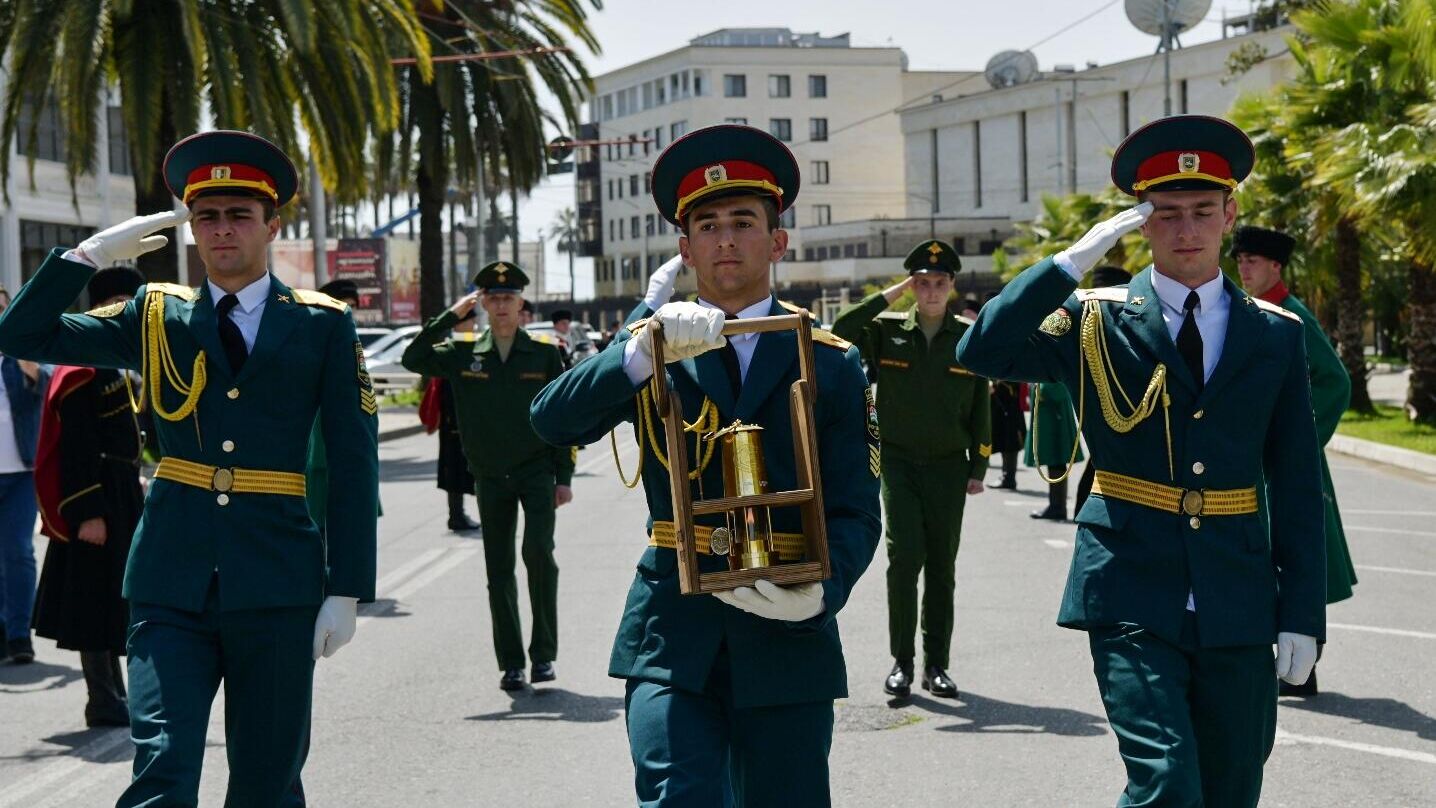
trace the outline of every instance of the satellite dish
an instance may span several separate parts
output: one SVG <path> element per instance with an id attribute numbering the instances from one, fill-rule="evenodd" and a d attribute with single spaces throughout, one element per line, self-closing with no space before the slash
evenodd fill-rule
<path id="1" fill-rule="evenodd" d="M 1136 28 L 1150 35 L 1169 38 L 1188 30 L 1204 19 L 1212 4 L 1211 0 L 1125 0 L 1124 4 L 1127 17 Z"/>
<path id="2" fill-rule="evenodd" d="M 1029 82 L 1038 76 L 1039 71 L 1036 57 L 1029 51 L 1006 50 L 995 55 L 987 63 L 984 75 L 991 87 L 999 89 L 1015 86 Z"/>

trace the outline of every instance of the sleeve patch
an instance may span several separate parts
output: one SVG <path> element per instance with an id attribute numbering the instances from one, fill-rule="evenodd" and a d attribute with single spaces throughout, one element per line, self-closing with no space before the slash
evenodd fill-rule
<path id="1" fill-rule="evenodd" d="M 1040 326 L 1040 331 L 1051 336 L 1062 337 L 1072 329 L 1072 317 L 1065 309 L 1058 309 L 1045 317 Z"/>
<path id="2" fill-rule="evenodd" d="M 377 400 L 372 384 L 371 378 L 368 372 L 363 353 L 363 346 L 361 342 L 355 340 L 354 347 L 356 359 L 357 377 L 359 388 L 359 401 L 361 410 L 372 417 L 377 414 L 378 407 Z"/>

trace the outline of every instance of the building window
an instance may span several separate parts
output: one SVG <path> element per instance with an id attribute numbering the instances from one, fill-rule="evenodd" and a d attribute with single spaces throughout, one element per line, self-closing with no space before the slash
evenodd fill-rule
<path id="1" fill-rule="evenodd" d="M 653 130 L 652 137 L 654 150 L 656 151 L 662 149 L 662 134 L 663 130 L 662 127 L 657 127 Z"/>
<path id="2" fill-rule="evenodd" d="M 1024 203 L 1029 201 L 1028 148 L 1027 125 L 1027 111 L 1019 111 L 1018 126 L 1018 155 L 1020 180 L 1019 191 L 1019 200 Z"/>
<path id="3" fill-rule="evenodd" d="M 808 75 L 808 93 L 810 98 L 827 98 L 827 84 L 825 75 Z"/>
<path id="4" fill-rule="evenodd" d="M 633 157 L 636 152 L 638 138 L 636 134 L 628 134 L 628 156 Z"/>
<path id="5" fill-rule="evenodd" d="M 795 209 L 791 207 L 781 213 L 779 219 L 779 227 L 785 229 L 791 229 L 796 227 L 796 220 Z"/>
<path id="6" fill-rule="evenodd" d="M 655 218 L 654 214 L 646 214 L 644 223 L 645 229 L 645 234 L 649 236 L 655 235 Z"/>
<path id="7" fill-rule="evenodd" d="M 726 74 L 724 77 L 724 96 L 730 98 L 737 98 L 746 97 L 746 76 L 741 74 Z"/>
<path id="8" fill-rule="evenodd" d="M 828 248 L 825 246 L 819 246 L 816 251 L 817 260 L 822 261 L 827 259 L 828 255 Z"/>
<path id="9" fill-rule="evenodd" d="M 614 198 L 614 180 L 610 179 L 606 182 L 607 188 L 607 197 L 611 202 Z"/>
<path id="10" fill-rule="evenodd" d="M 110 163 L 109 168 L 111 174 L 118 175 L 132 175 L 132 170 L 127 132 L 124 126 L 120 107 L 114 106 L 107 106 L 108 143 Z"/>
<path id="11" fill-rule="evenodd" d="M 651 186 L 652 172 L 645 172 L 643 176 L 644 179 L 643 184 L 643 190 L 644 194 L 651 194 Z"/>
<path id="12" fill-rule="evenodd" d="M 831 205 L 822 204 L 812 206 L 813 214 L 813 221 L 816 226 L 823 226 L 831 223 Z"/>
<path id="13" fill-rule="evenodd" d="M 857 245 L 856 253 L 858 258 L 864 258 L 868 257 L 868 242 L 862 242 Z"/>
<path id="14" fill-rule="evenodd" d="M 20 220 L 20 242 L 21 276 L 22 281 L 29 280 L 47 258 L 55 245 L 76 245 L 93 234 L 95 229 L 89 227 L 24 220 Z"/>
<path id="15" fill-rule="evenodd" d="M 930 213 L 935 213 L 940 210 L 939 159 L 939 135 L 937 129 L 932 129 L 930 135 L 931 169 L 930 187 L 932 196 L 929 202 Z"/>
<path id="16" fill-rule="evenodd" d="M 634 174 L 629 176 L 629 196 L 639 196 L 639 175 Z"/>
<path id="17" fill-rule="evenodd" d="M 1179 86 L 1180 110 L 1180 114 L 1187 114 L 1188 110 L 1188 102 L 1189 98 L 1188 91 L 1189 87 L 1188 80 L 1184 78 L 1180 80 Z"/>
<path id="18" fill-rule="evenodd" d="M 609 220 L 609 241 L 617 241 L 616 228 L 616 220 Z"/>
<path id="19" fill-rule="evenodd" d="M 687 123 L 685 119 L 674 123 L 670 125 L 670 142 L 677 139 L 682 136 L 687 132 Z"/>
<path id="20" fill-rule="evenodd" d="M 1125 90 L 1121 92 L 1120 101 L 1120 123 L 1122 136 L 1125 137 L 1130 134 L 1130 92 Z"/>
<path id="21" fill-rule="evenodd" d="M 618 199 L 624 199 L 624 183 L 621 177 L 614 180 Z"/>
<path id="22" fill-rule="evenodd" d="M 725 123 L 730 124 L 747 125 L 748 121 L 747 117 L 725 117 Z"/>
<path id="23" fill-rule="evenodd" d="M 787 98 L 791 96 L 791 85 L 790 76 L 785 74 L 771 74 L 768 78 L 769 98 Z"/>
<path id="24" fill-rule="evenodd" d="M 785 251 L 782 261 L 786 261 L 791 262 L 796 260 L 796 249 L 789 249 Z"/>
<path id="25" fill-rule="evenodd" d="M 815 260 L 815 253 L 814 248 L 810 247 L 805 247 L 804 252 L 804 261 L 811 261 Z"/>
<path id="26" fill-rule="evenodd" d="M 810 118 L 810 122 L 809 141 L 828 141 L 828 118 Z"/>
<path id="27" fill-rule="evenodd" d="M 816 185 L 824 185 L 829 184 L 829 161 L 823 160 L 819 161 L 812 161 L 810 170 L 811 182 Z"/>
<path id="28" fill-rule="evenodd" d="M 37 159 L 57 161 L 66 160 L 63 138 L 63 131 L 60 125 L 57 108 L 52 98 L 41 111 L 36 109 L 36 97 L 32 95 L 21 104 L 16 139 L 19 154 Z M 32 124 L 36 127 L 34 143 L 30 139 L 29 134 Z"/>
<path id="29" fill-rule="evenodd" d="M 856 245 L 852 243 L 843 245 L 843 257 L 848 258 L 856 257 Z"/>
<path id="30" fill-rule="evenodd" d="M 792 138 L 792 132 L 791 119 L 785 118 L 771 118 L 769 124 L 769 131 L 771 135 L 783 142 L 791 142 Z"/>
<path id="31" fill-rule="evenodd" d="M 974 207 L 981 208 L 983 203 L 982 196 L 982 158 L 981 153 L 982 145 L 980 120 L 973 120 L 973 165 L 974 187 Z"/>
<path id="32" fill-rule="evenodd" d="M 635 215 L 630 218 L 630 228 L 631 238 L 636 239 L 640 237 L 640 221 L 639 216 Z"/>

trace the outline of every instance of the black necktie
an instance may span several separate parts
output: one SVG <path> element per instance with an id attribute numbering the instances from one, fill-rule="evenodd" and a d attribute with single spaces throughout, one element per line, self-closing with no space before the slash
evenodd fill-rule
<path id="1" fill-rule="evenodd" d="M 231 318 L 231 311 L 239 304 L 235 294 L 225 294 L 216 305 L 219 336 L 233 374 L 239 374 L 247 358 L 248 351 L 241 331 Z"/>
<path id="2" fill-rule="evenodd" d="M 1193 289 L 1188 295 L 1184 303 L 1185 318 L 1175 340 L 1177 348 L 1188 367 L 1196 384 L 1198 392 L 1202 390 L 1204 383 L 1204 367 L 1203 342 L 1195 320 L 1195 310 L 1200 301 L 1198 294 Z"/>
<path id="3" fill-rule="evenodd" d="M 729 380 L 731 391 L 735 400 L 739 397 L 741 391 L 742 379 L 740 362 L 733 341 L 733 337 L 728 337 L 721 351 L 722 360 Z M 725 315 L 725 319 L 734 319 L 733 315 Z"/>

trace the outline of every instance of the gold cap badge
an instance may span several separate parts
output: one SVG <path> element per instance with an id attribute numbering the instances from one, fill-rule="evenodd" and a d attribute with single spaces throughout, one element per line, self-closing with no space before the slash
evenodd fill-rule
<path id="1" fill-rule="evenodd" d="M 711 185 L 722 182 L 726 182 L 728 178 L 726 168 L 722 163 L 708 168 L 705 173 L 706 184 Z"/>
<path id="2" fill-rule="evenodd" d="M 1194 173 L 1198 172 L 1200 165 L 1200 156 L 1195 153 L 1181 153 L 1178 159 L 1178 168 L 1181 173 Z"/>
<path id="3" fill-rule="evenodd" d="M 228 180 L 231 176 L 231 167 L 226 165 L 220 165 L 211 167 L 211 180 Z"/>

